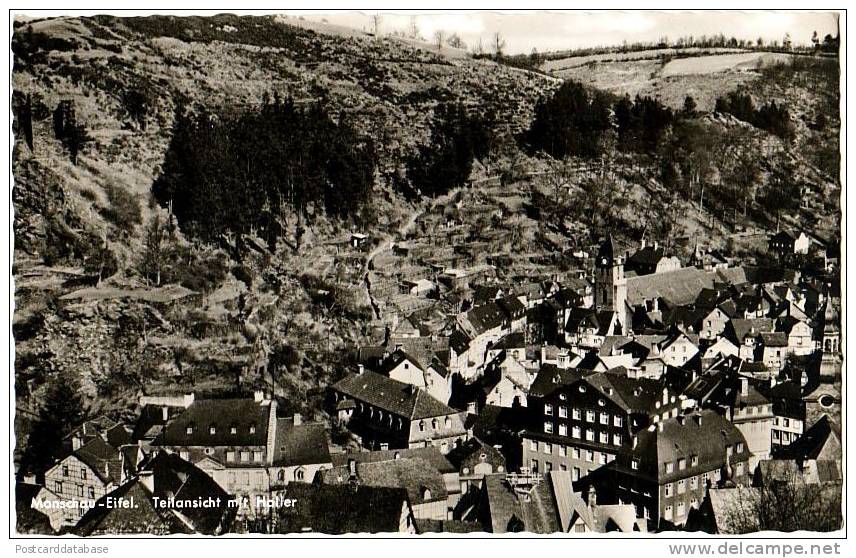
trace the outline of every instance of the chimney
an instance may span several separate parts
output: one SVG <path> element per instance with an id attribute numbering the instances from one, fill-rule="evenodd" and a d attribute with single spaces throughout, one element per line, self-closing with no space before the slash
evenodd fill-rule
<path id="1" fill-rule="evenodd" d="M 365 368 L 363 364 L 358 364 L 357 374 L 360 375 L 361 375 L 365 372 Z"/>
<path id="2" fill-rule="evenodd" d="M 296 426 L 300 426 L 302 423 L 302 415 L 299 413 L 295 413 L 293 417 L 293 425 Z"/>
<path id="3" fill-rule="evenodd" d="M 597 494 L 594 485 L 592 485 L 589 490 L 588 495 L 588 505 L 591 510 L 597 507 Z"/>
<path id="4" fill-rule="evenodd" d="M 740 380 L 741 384 L 741 395 L 744 397 L 748 396 L 748 378 L 744 377 L 743 376 Z"/>

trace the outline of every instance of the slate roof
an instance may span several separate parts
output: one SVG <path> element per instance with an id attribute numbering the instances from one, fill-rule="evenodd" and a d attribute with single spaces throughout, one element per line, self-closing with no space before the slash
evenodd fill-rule
<path id="1" fill-rule="evenodd" d="M 637 433 L 637 447 L 631 451 L 640 459 L 639 473 L 662 484 L 721 468 L 725 463 L 726 445 L 731 445 L 734 451 L 732 458 L 734 462 L 746 461 L 751 455 L 743 434 L 730 422 L 713 410 L 702 410 L 685 417 L 674 417 L 662 422 L 663 431 L 659 432 L 659 425 L 654 425 Z M 687 461 L 686 470 L 679 470 L 677 460 L 684 457 Z M 673 472 L 666 473 L 665 463 L 675 463 Z M 736 452 L 736 443 L 743 443 L 743 453 Z M 698 465 L 691 466 L 691 456 L 698 456 Z M 697 417 L 701 417 L 701 423 L 698 422 Z"/>
<path id="2" fill-rule="evenodd" d="M 356 467 L 357 482 L 362 486 L 397 488 L 404 488 L 412 506 L 446 500 L 448 495 L 442 474 L 427 461 L 420 458 L 400 458 L 390 460 L 371 462 L 357 462 Z M 351 482 L 348 464 L 320 471 L 319 476 L 321 484 L 343 485 Z"/>
<path id="3" fill-rule="evenodd" d="M 197 399 L 183 412 L 171 421 L 155 441 L 155 445 L 178 446 L 232 446 L 236 445 L 259 446 L 266 446 L 269 417 L 271 406 L 246 397 L 246 399 Z M 211 425 L 215 426 L 215 433 L 211 435 L 210 430 Z M 237 429 L 236 435 L 231 433 L 232 426 Z M 192 427 L 192 433 L 187 433 L 187 427 Z M 253 426 L 254 432 L 250 433 Z"/>
<path id="4" fill-rule="evenodd" d="M 787 347 L 788 343 L 787 334 L 783 332 L 761 332 L 760 336 L 762 342 L 765 347 Z"/>
<path id="5" fill-rule="evenodd" d="M 142 473 L 152 475 L 152 491 L 139 476 L 98 500 L 102 503 L 88 511 L 77 525 L 76 532 L 81 535 L 146 533 L 153 534 L 184 533 L 220 534 L 227 528 L 236 510 L 228 506 L 229 495 L 212 479 L 201 470 L 173 453 L 161 451 L 149 457 L 139 468 Z M 220 506 L 175 509 L 155 507 L 152 496 L 163 498 L 173 497 L 177 501 L 197 501 L 209 498 L 220 498 Z M 109 508 L 104 504 L 105 498 L 132 497 L 138 509 Z"/>
<path id="6" fill-rule="evenodd" d="M 732 319 L 726 328 L 726 332 L 732 334 L 732 340 L 736 341 L 738 345 L 743 343 L 748 336 L 754 336 L 758 335 L 762 332 L 772 332 L 774 328 L 773 320 L 768 318 L 759 318 L 757 319 Z"/>
<path id="7" fill-rule="evenodd" d="M 474 308 L 467 312 L 465 316 L 473 328 L 475 333 L 478 335 L 502 325 L 506 318 L 505 313 L 498 304 L 492 302 Z"/>
<path id="8" fill-rule="evenodd" d="M 652 300 L 656 298 L 663 298 L 675 305 L 686 305 L 695 301 L 702 289 L 714 287 L 714 273 L 703 271 L 693 267 L 689 267 L 666 272 L 627 278 L 627 302 L 633 306 L 641 304 L 646 300 Z"/>
<path id="9" fill-rule="evenodd" d="M 840 428 L 826 415 L 824 415 L 795 441 L 781 450 L 777 457 L 795 459 L 800 461 L 817 460 L 840 460 L 842 455 L 841 434 Z"/>
<path id="10" fill-rule="evenodd" d="M 470 339 L 464 332 L 457 328 L 450 334 L 449 343 L 450 348 L 454 350 L 456 354 L 460 355 L 461 354 L 468 350 L 470 343 Z"/>
<path id="11" fill-rule="evenodd" d="M 332 389 L 378 408 L 412 420 L 450 415 L 458 412 L 437 400 L 422 390 L 371 371 L 366 371 L 362 374 L 351 374 L 334 385 Z"/>
<path id="12" fill-rule="evenodd" d="M 71 454 L 76 457 L 89 466 L 103 483 L 107 483 L 111 482 L 118 484 L 122 478 L 121 455 L 117 449 L 106 442 L 99 437 L 95 437 L 89 442 Z"/>
<path id="13" fill-rule="evenodd" d="M 273 466 L 293 466 L 331 463 L 331 457 L 328 446 L 324 424 L 316 423 L 294 424 L 294 417 L 287 418 L 277 418 L 273 449 L 274 453 Z"/>
<path id="14" fill-rule="evenodd" d="M 359 463 L 372 463 L 397 459 L 419 459 L 429 464 L 434 469 L 444 474 L 453 473 L 458 469 L 449 461 L 448 456 L 444 456 L 436 446 L 429 447 L 362 452 L 342 453 L 332 455 L 332 463 L 334 467 L 347 466 L 348 460 L 353 460 Z"/>
<path id="15" fill-rule="evenodd" d="M 295 507 L 278 507 L 278 533 L 291 533 L 312 532 L 330 534 L 378 533 L 399 532 L 402 511 L 407 502 L 407 494 L 404 488 L 389 488 L 383 487 L 296 483 L 288 483 L 283 492 L 284 497 L 296 499 Z"/>
<path id="16" fill-rule="evenodd" d="M 485 526 L 491 533 L 504 533 L 509 532 L 509 527 L 516 524 L 521 524 L 524 531 L 543 534 L 558 532 L 560 528 L 558 512 L 551 493 L 551 489 L 546 479 L 529 490 L 525 496 L 516 494 L 506 481 L 504 474 L 485 475 L 483 487 L 490 524 Z"/>

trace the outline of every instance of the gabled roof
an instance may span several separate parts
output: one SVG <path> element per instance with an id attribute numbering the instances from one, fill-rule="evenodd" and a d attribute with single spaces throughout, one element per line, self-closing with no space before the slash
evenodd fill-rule
<path id="1" fill-rule="evenodd" d="M 458 355 L 462 354 L 469 349 L 470 344 L 470 340 L 466 333 L 465 333 L 457 327 L 450 336 L 449 341 L 449 345 Z"/>
<path id="2" fill-rule="evenodd" d="M 431 466 L 429 462 L 419 458 L 401 458 L 391 460 L 372 462 L 356 462 L 356 482 L 364 486 L 394 488 L 404 488 L 407 492 L 410 503 L 414 505 L 446 500 L 448 495 L 445 483 L 441 473 Z M 334 468 L 319 471 L 320 480 L 322 484 L 342 485 L 351 482 L 348 464 Z"/>
<path id="3" fill-rule="evenodd" d="M 505 313 L 499 305 L 493 302 L 491 302 L 472 309 L 465 314 L 466 319 L 472 327 L 476 336 L 502 325 L 506 318 Z"/>
<path id="4" fill-rule="evenodd" d="M 173 453 L 161 451 L 149 457 L 139 468 L 140 475 L 102 498 L 97 505 L 87 512 L 75 528 L 79 535 L 103 534 L 158 534 L 183 533 L 220 534 L 228 527 L 236 511 L 227 504 L 231 497 L 212 479 L 197 467 Z M 204 507 L 161 508 L 154 505 L 154 496 L 162 499 L 173 498 L 177 502 L 187 502 L 204 501 L 208 498 L 219 499 L 219 505 Z M 105 503 L 106 498 L 120 498 L 133 498 L 137 508 L 108 507 Z M 147 476 L 151 481 L 142 480 Z"/>
<path id="5" fill-rule="evenodd" d="M 807 430 L 795 441 L 781 451 L 778 457 L 795 459 L 800 461 L 817 460 L 825 460 L 830 461 L 841 460 L 842 456 L 841 434 L 840 427 L 831 420 L 825 413 L 818 421 Z"/>
<path id="6" fill-rule="evenodd" d="M 98 477 L 104 483 L 112 482 L 118 484 L 122 480 L 121 460 L 121 456 L 118 449 L 110 445 L 99 437 L 95 437 L 89 442 L 71 454 L 76 457 L 86 464 Z"/>
<path id="7" fill-rule="evenodd" d="M 275 434 L 273 445 L 273 466 L 293 466 L 331 463 L 331 459 L 324 424 L 316 423 L 294 424 L 294 417 L 287 418 L 277 418 Z"/>
<path id="8" fill-rule="evenodd" d="M 424 391 L 410 385 L 370 371 L 366 371 L 361 374 L 351 374 L 334 385 L 332 389 L 386 411 L 412 420 L 456 414 L 457 411 L 437 400 Z"/>
<path id="9" fill-rule="evenodd" d="M 672 417 L 637 433 L 637 446 L 632 451 L 640 460 L 639 472 L 661 484 L 722 468 L 725 464 L 726 446 L 732 446 L 733 452 L 732 462 L 746 461 L 751 455 L 743 435 L 737 427 L 713 410 L 700 410 L 688 416 Z M 681 458 L 686 459 L 686 470 L 679 470 L 677 462 Z M 674 470 L 667 474 L 665 463 L 674 463 Z M 743 452 L 738 452 L 736 448 L 737 443 L 743 443 Z M 697 456 L 697 465 L 692 466 L 692 456 Z"/>
<path id="10" fill-rule="evenodd" d="M 656 298 L 662 298 L 674 305 L 686 305 L 695 301 L 702 289 L 714 287 L 714 277 L 713 273 L 700 270 L 694 266 L 661 273 L 631 277 L 627 278 L 627 302 L 634 306 L 641 304 L 646 300 L 652 300 Z"/>
<path id="11" fill-rule="evenodd" d="M 171 420 L 155 441 L 155 445 L 176 446 L 230 446 L 239 445 L 262 446 L 266 445 L 269 419 L 271 408 L 269 400 L 260 402 L 250 398 L 238 399 L 197 399 L 180 414 Z M 231 433 L 232 427 L 236 428 L 236 434 Z M 210 432 L 213 425 L 214 433 Z"/>
<path id="12" fill-rule="evenodd" d="M 436 446 L 429 447 L 361 452 L 342 453 L 332 454 L 332 463 L 334 467 L 346 466 L 349 460 L 353 460 L 358 463 L 370 463 L 400 459 L 419 459 L 427 463 L 442 474 L 453 473 L 458 469 L 449 461 L 448 455 L 444 456 Z"/>
<path id="13" fill-rule="evenodd" d="M 564 533 L 570 532 L 572 526 L 579 518 L 592 531 L 597 531 L 597 523 L 589 507 L 578 492 L 573 491 L 572 479 L 569 471 L 549 471 L 548 475 L 555 500 L 558 515 L 560 531 Z"/>
<path id="14" fill-rule="evenodd" d="M 285 485 L 284 497 L 296 500 L 294 507 L 277 507 L 277 533 L 293 533 L 310 532 L 331 534 L 400 532 L 402 513 L 409 506 L 406 489 L 402 488 L 376 487 L 362 484 L 350 485 L 311 484 L 295 482 Z"/>

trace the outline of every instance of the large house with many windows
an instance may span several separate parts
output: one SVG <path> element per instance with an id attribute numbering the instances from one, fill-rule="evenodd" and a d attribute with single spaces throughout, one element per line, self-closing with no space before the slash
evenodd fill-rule
<path id="1" fill-rule="evenodd" d="M 563 369 L 548 365 L 542 368 L 530 391 L 528 404 L 529 427 L 521 433 L 523 440 L 523 465 L 534 473 L 555 470 L 571 471 L 572 481 L 577 481 L 593 471 L 613 461 L 634 433 L 645 428 L 655 420 L 663 420 L 680 414 L 685 400 L 656 380 L 628 378 L 623 367 L 607 372 L 593 372 L 577 369 Z"/>

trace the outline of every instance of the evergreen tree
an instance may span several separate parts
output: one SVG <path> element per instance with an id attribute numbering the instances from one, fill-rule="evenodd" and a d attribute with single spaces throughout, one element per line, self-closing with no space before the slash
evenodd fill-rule
<path id="1" fill-rule="evenodd" d="M 31 429 L 21 463 L 21 471 L 43 473 L 63 451 L 63 439 L 75 427 L 82 423 L 86 414 L 78 381 L 67 374 L 59 373 L 47 385 L 42 406 L 39 413 L 39 417 Z"/>

